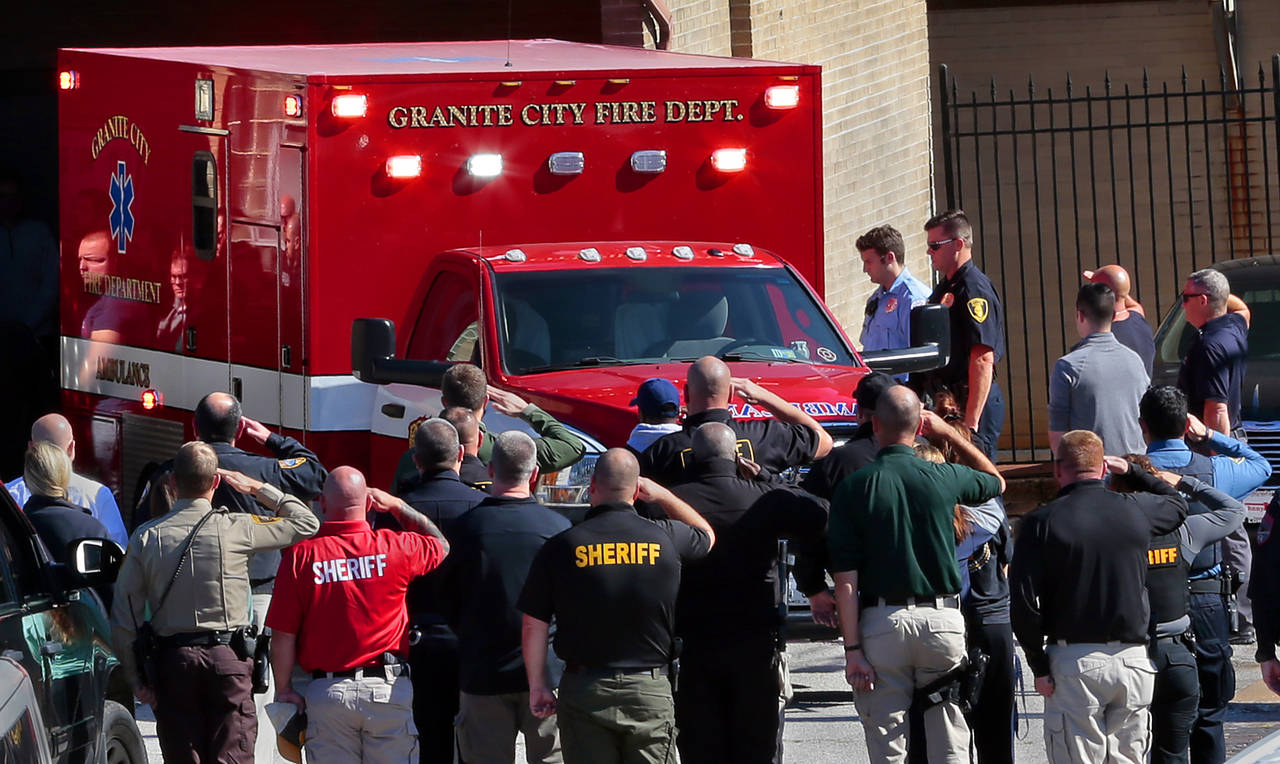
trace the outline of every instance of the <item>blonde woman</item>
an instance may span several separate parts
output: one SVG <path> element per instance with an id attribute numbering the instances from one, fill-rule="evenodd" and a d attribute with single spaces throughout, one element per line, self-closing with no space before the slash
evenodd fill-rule
<path id="1" fill-rule="evenodd" d="M 67 563 L 69 543 L 82 538 L 111 538 L 104 526 L 83 508 L 71 503 L 67 499 L 72 464 L 65 451 L 48 442 L 36 442 L 28 447 L 24 462 L 24 481 L 31 495 L 23 508 L 40 537 L 56 562 Z"/>

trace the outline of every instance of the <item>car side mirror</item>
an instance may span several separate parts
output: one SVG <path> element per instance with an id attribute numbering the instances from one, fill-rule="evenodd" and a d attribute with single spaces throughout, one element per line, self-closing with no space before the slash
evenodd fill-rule
<path id="1" fill-rule="evenodd" d="M 125 556 L 125 550 L 112 540 L 101 538 L 83 538 L 68 543 L 67 558 L 72 569 L 91 586 L 114 583 L 114 581 Z"/>
<path id="2" fill-rule="evenodd" d="M 353 375 L 361 381 L 374 384 L 403 383 L 431 387 L 439 387 L 444 373 L 453 363 L 399 359 L 395 357 L 396 338 L 394 321 L 383 318 L 358 318 L 353 321 L 351 339 L 351 359 Z"/>
<path id="3" fill-rule="evenodd" d="M 927 371 L 943 367 L 949 362 L 951 354 L 949 308 L 941 305 L 923 305 L 912 309 L 910 322 L 911 334 L 911 347 L 899 349 L 864 352 L 861 356 L 866 364 L 874 370 L 896 375 L 905 373 Z"/>

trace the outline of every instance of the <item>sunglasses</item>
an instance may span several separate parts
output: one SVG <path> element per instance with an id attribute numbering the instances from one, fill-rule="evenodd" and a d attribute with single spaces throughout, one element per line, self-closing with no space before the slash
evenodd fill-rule
<path id="1" fill-rule="evenodd" d="M 1204 296 L 1206 293 L 1194 293 L 1184 292 L 1180 294 L 1180 301 L 1184 304 L 1189 301 L 1193 298 L 1199 296 Z"/>
<path id="2" fill-rule="evenodd" d="M 948 239 L 938 241 L 928 242 L 927 245 L 930 250 L 936 252 L 946 245 L 955 242 L 957 239 L 953 237 Z"/>

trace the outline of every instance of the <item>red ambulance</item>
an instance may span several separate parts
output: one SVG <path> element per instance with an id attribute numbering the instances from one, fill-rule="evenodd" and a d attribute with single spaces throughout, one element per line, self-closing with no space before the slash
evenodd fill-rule
<path id="1" fill-rule="evenodd" d="M 709 352 L 814 415 L 838 437 L 854 423 L 851 390 L 868 368 L 824 304 L 820 79 L 818 67 L 543 40 L 405 44 L 62 50 L 59 63 L 63 408 L 75 424 L 84 457 L 130 503 L 148 466 L 164 459 L 190 434 L 190 411 L 206 392 L 226 389 L 241 398 L 245 414 L 301 439 L 329 465 L 355 464 L 385 486 L 417 420 L 439 409 L 438 376 L 451 361 L 478 362 L 491 382 L 536 403 L 580 434 L 592 454 L 624 442 L 637 417 L 629 404 L 640 381 L 659 375 L 682 385 L 688 362 Z M 936 367 L 947 353 L 941 341 L 876 358 L 877 369 Z M 590 455 L 579 466 L 548 477 L 548 498 L 573 502 L 595 463 Z M 918 323 L 920 337 L 945 338 L 927 310 Z M 485 422 L 496 431 L 521 424 L 490 411 Z M 739 417 L 768 415 L 740 403 Z"/>

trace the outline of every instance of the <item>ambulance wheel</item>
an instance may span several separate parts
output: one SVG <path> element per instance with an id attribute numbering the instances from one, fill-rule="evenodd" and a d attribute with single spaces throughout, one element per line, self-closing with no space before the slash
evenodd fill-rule
<path id="1" fill-rule="evenodd" d="M 114 701 L 106 700 L 104 706 L 103 718 L 104 740 L 103 755 L 100 760 L 106 764 L 144 764 L 148 761 L 143 738 L 132 715 L 121 705 Z"/>

